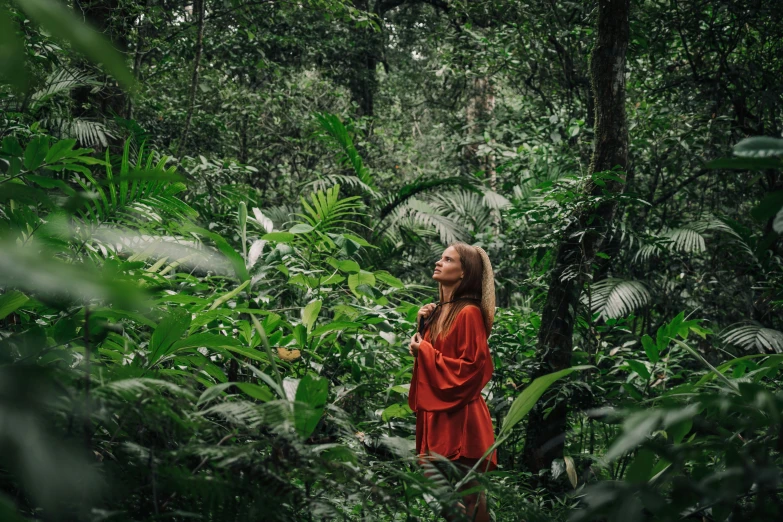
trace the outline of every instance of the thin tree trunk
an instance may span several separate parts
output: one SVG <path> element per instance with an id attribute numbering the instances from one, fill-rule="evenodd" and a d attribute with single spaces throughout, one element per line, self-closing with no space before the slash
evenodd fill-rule
<path id="1" fill-rule="evenodd" d="M 178 147 L 180 156 L 187 150 L 186 142 L 190 127 L 195 106 L 196 95 L 199 82 L 199 68 L 202 55 L 205 20 L 205 8 L 206 0 L 194 0 L 194 8 L 196 9 L 198 18 L 198 27 L 196 49 L 190 93 L 190 98 L 185 126 Z"/>
<path id="2" fill-rule="evenodd" d="M 483 170 L 491 190 L 497 191 L 497 173 L 494 155 L 489 153 L 479 158 L 478 153 L 480 144 L 484 142 L 484 132 L 490 125 L 496 103 L 495 96 L 495 90 L 488 77 L 477 77 L 473 79 L 473 84 L 466 108 L 466 127 L 468 138 L 474 139 L 464 147 L 463 152 L 464 157 L 470 170 Z M 500 230 L 500 213 L 494 208 L 491 212 L 493 223 L 493 232 L 496 236 Z"/>
<path id="3" fill-rule="evenodd" d="M 139 15 L 137 31 L 137 36 L 135 45 L 133 65 L 133 72 L 134 76 L 138 81 L 140 78 L 140 72 L 143 54 L 142 50 L 145 44 L 147 30 L 150 15 L 149 10 L 149 0 L 144 0 L 142 13 Z M 126 113 L 127 119 L 133 119 L 133 99 L 129 96 L 127 102 Z"/>
<path id="4" fill-rule="evenodd" d="M 566 232 L 558 251 L 543 312 L 538 341 L 538 349 L 542 362 L 534 377 L 567 368 L 571 365 L 574 326 L 582 289 L 596 254 L 602 246 L 615 212 L 617 202 L 613 199 L 608 199 L 596 207 L 581 211 Z M 618 165 L 621 170 L 615 173 L 624 179 L 628 155 L 628 135 L 625 114 L 625 60 L 629 37 L 629 0 L 599 0 L 597 40 L 592 52 L 590 64 L 591 80 L 595 104 L 595 142 L 590 174 L 611 170 Z M 560 400 L 546 418 L 542 408 L 536 408 L 529 417 L 523 460 L 533 473 L 550 467 L 553 460 L 562 457 L 566 433 L 567 404 Z M 605 180 L 605 187 L 597 185 L 590 180 L 585 187 L 585 195 L 598 196 L 605 190 L 617 194 L 623 191 L 624 183 Z"/>

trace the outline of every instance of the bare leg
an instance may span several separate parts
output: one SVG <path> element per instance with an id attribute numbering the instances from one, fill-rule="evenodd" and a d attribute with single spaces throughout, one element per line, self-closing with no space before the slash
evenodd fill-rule
<path id="1" fill-rule="evenodd" d="M 481 491 L 473 493 L 463 496 L 464 512 L 467 516 L 468 520 L 472 522 L 490 522 L 490 518 L 488 512 L 485 492 Z M 478 482 L 474 480 L 466 484 L 461 490 L 473 489 L 479 486 Z"/>

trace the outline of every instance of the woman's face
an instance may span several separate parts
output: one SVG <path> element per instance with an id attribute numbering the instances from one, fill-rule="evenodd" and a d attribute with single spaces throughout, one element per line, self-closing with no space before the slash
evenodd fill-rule
<path id="1" fill-rule="evenodd" d="M 454 247 L 448 247 L 443 253 L 440 260 L 436 261 L 434 272 L 432 278 L 441 283 L 447 285 L 451 285 L 457 283 L 464 276 L 459 254 Z"/>

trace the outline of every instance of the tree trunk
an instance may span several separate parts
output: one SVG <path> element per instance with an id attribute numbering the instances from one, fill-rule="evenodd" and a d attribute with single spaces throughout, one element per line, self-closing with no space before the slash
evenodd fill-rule
<path id="1" fill-rule="evenodd" d="M 469 143 L 463 148 L 463 155 L 471 175 L 478 170 L 484 171 L 484 177 L 489 180 L 490 190 L 497 191 L 497 175 L 494 154 L 478 155 L 479 147 L 484 141 L 485 131 L 490 125 L 496 103 L 495 90 L 488 77 L 475 77 L 466 107 L 466 130 Z M 499 234 L 500 228 L 500 213 L 494 208 L 492 212 L 493 224 L 493 231 L 495 235 Z"/>
<path id="2" fill-rule="evenodd" d="M 181 157 L 187 149 L 186 143 L 190 127 L 195 106 L 196 95 L 199 82 L 199 69 L 203 48 L 203 44 L 205 20 L 205 8 L 206 0 L 194 0 L 194 8 L 198 17 L 198 27 L 195 58 L 192 77 L 188 110 L 184 129 L 178 145 L 178 153 Z"/>
<path id="3" fill-rule="evenodd" d="M 346 73 L 348 77 L 348 87 L 350 91 L 352 100 L 357 104 L 357 117 L 374 117 L 374 96 L 378 86 L 377 67 L 382 51 L 383 41 L 372 28 L 358 27 L 351 30 L 355 53 L 352 58 L 353 66 Z M 353 4 L 356 9 L 381 16 L 379 2 L 371 6 L 369 0 L 354 0 Z"/>
<path id="4" fill-rule="evenodd" d="M 111 40 L 117 50 L 122 53 L 126 52 L 128 45 L 129 24 L 132 19 L 126 6 L 118 0 L 83 0 L 74 6 L 75 14 L 93 26 Z M 128 96 L 116 82 L 113 78 L 103 75 L 105 86 L 94 94 L 92 86 L 79 87 L 73 90 L 72 97 L 74 104 L 73 115 L 77 117 L 92 118 L 99 120 L 111 119 L 115 115 L 124 116 L 128 103 Z M 86 67 L 86 62 L 81 63 Z"/>
<path id="5" fill-rule="evenodd" d="M 629 0 L 599 0 L 597 38 L 590 60 L 591 81 L 595 104 L 595 143 L 590 171 L 591 179 L 586 183 L 585 196 L 600 196 L 605 190 L 615 194 L 622 193 L 625 184 L 605 179 L 605 187 L 594 184 L 592 175 L 619 167 L 618 176 L 624 179 L 628 155 L 628 135 L 625 114 L 625 60 L 629 37 Z M 616 210 L 616 200 L 608 197 L 596 207 L 580 211 L 566 231 L 558 251 L 543 312 L 538 341 L 538 349 L 542 362 L 534 377 L 565 369 L 571 365 L 574 325 L 582 289 L 596 254 L 600 250 Z M 551 466 L 553 459 L 562 458 L 567 426 L 567 404 L 560 400 L 546 418 L 542 406 L 533 410 L 529 418 L 523 459 L 527 467 L 535 473 Z"/>

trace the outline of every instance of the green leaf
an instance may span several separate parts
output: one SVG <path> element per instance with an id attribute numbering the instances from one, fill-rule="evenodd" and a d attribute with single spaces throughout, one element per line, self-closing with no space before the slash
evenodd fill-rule
<path id="1" fill-rule="evenodd" d="M 540 377 L 534 380 L 515 400 L 512 404 L 503 422 L 498 438 L 499 439 L 506 434 L 527 415 L 534 406 L 543 393 L 553 384 L 560 379 L 569 375 L 575 371 L 579 371 L 592 368 L 592 366 L 576 366 L 546 375 Z"/>
<path id="2" fill-rule="evenodd" d="M 238 388 L 243 392 L 253 398 L 262 401 L 267 402 L 275 398 L 274 396 L 268 387 L 250 383 L 235 383 Z"/>
<path id="3" fill-rule="evenodd" d="M 400 289 L 404 289 L 404 284 L 397 278 L 389 273 L 385 271 L 375 271 L 374 274 L 377 279 L 386 284 L 394 288 Z"/>
<path id="4" fill-rule="evenodd" d="M 659 360 L 659 353 L 656 345 L 652 338 L 646 334 L 641 339 L 645 352 L 652 363 L 657 363 Z"/>
<path id="5" fill-rule="evenodd" d="M 315 228 L 307 224 L 300 223 L 295 225 L 289 229 L 289 233 L 294 234 L 303 234 L 312 232 Z"/>
<path id="6" fill-rule="evenodd" d="M 231 264 L 238 279 L 243 282 L 248 281 L 250 277 L 246 267 L 245 262 L 242 256 L 234 250 L 222 236 L 218 234 L 188 223 L 182 227 L 185 231 L 204 236 L 212 240 L 220 251 L 226 256 Z"/>
<path id="7" fill-rule="evenodd" d="M 382 413 L 382 421 L 387 422 L 393 418 L 404 418 L 412 415 L 412 411 L 407 403 L 400 403 L 398 404 L 393 404 L 384 409 Z"/>
<path id="8" fill-rule="evenodd" d="M 775 156 L 783 156 L 783 139 L 761 136 L 757 136 L 743 139 L 733 147 L 733 151 L 736 156 L 751 158 L 765 158 Z"/>
<path id="9" fill-rule="evenodd" d="M 170 312 L 168 316 L 161 321 L 155 329 L 150 340 L 149 351 L 150 353 L 149 366 L 153 366 L 182 336 L 189 328 L 191 321 L 191 312 L 180 308 L 176 308 Z"/>
<path id="10" fill-rule="evenodd" d="M 361 285 L 366 285 L 370 287 L 374 287 L 376 282 L 375 276 L 372 273 L 362 270 L 357 274 L 351 274 L 348 278 L 348 283 L 349 287 L 355 295 L 359 296 L 361 293 L 358 288 Z M 371 292 L 368 296 L 372 297 Z M 368 295 L 365 291 L 364 295 Z"/>
<path id="11" fill-rule="evenodd" d="M 197 406 L 207 403 L 213 400 L 219 396 L 223 392 L 236 383 L 230 382 L 226 382 L 208 387 L 200 396 L 197 401 Z"/>
<path id="12" fill-rule="evenodd" d="M 32 171 L 41 166 L 49 151 L 49 140 L 48 136 L 37 136 L 29 142 L 24 152 L 24 166 L 26 170 Z"/>
<path id="13" fill-rule="evenodd" d="M 13 136 L 6 136 L 2 142 L 2 154 L 9 156 L 14 156 L 19 157 L 23 155 L 23 150 L 17 138 Z"/>
<path id="14" fill-rule="evenodd" d="M 670 437 L 672 442 L 678 445 L 683 439 L 691 430 L 693 425 L 693 421 L 691 419 L 687 419 L 683 421 L 675 424 L 667 429 L 667 432 Z"/>
<path id="15" fill-rule="evenodd" d="M 31 174 L 27 174 L 24 178 L 43 188 L 51 189 L 58 188 L 62 190 L 67 195 L 72 196 L 76 194 L 75 190 L 66 184 L 63 180 Z"/>
<path id="16" fill-rule="evenodd" d="M 302 322 L 305 326 L 308 332 L 310 332 L 315 323 L 317 317 L 320 312 L 322 305 L 322 301 L 318 300 L 310 302 L 301 312 Z"/>
<path id="17" fill-rule="evenodd" d="M 313 337 L 317 337 L 326 333 L 339 330 L 339 331 L 343 331 L 349 329 L 363 328 L 364 324 L 357 322 L 339 321 L 335 321 L 315 328 L 312 333 Z"/>
<path id="18" fill-rule="evenodd" d="M 751 214 L 757 221 L 766 221 L 776 215 L 783 207 L 783 191 L 776 191 L 765 195 L 761 202 L 751 210 Z"/>
<path id="19" fill-rule="evenodd" d="M 328 396 L 328 381 L 324 378 L 307 374 L 299 383 L 296 391 L 295 400 L 295 424 L 297 432 L 303 439 L 309 438 L 314 431 L 322 415 Z"/>
<path id="20" fill-rule="evenodd" d="M 0 296 L 0 320 L 3 319 L 29 301 L 29 298 L 21 292 L 14 290 L 12 290 Z"/>
<path id="21" fill-rule="evenodd" d="M 369 247 L 376 248 L 365 240 L 355 235 L 347 233 L 341 235 L 343 236 L 343 237 L 361 246 L 365 247 Z"/>
<path id="22" fill-rule="evenodd" d="M 269 359 L 268 355 L 264 352 L 257 350 L 241 345 L 226 345 L 221 347 L 221 348 L 236 354 L 256 361 L 269 363 Z"/>
<path id="23" fill-rule="evenodd" d="M 293 233 L 287 232 L 272 232 L 264 235 L 261 239 L 267 241 L 272 241 L 280 243 L 288 243 L 294 240 L 295 236 Z"/>
<path id="24" fill-rule="evenodd" d="M 105 183 L 118 183 L 132 181 L 161 181 L 171 183 L 188 183 L 189 181 L 185 176 L 175 171 L 160 169 L 149 169 L 151 170 L 133 168 L 126 174 L 118 176 L 112 180 Z"/>
<path id="25" fill-rule="evenodd" d="M 268 387 L 250 383 L 240 382 L 225 382 L 210 387 L 202 393 L 197 402 L 197 406 L 207 403 L 216 398 L 227 389 L 232 386 L 236 386 L 240 390 L 247 395 L 255 399 L 265 402 L 271 401 L 274 397 Z"/>
<path id="26" fill-rule="evenodd" d="M 633 371 L 638 374 L 645 379 L 649 379 L 651 375 L 645 364 L 639 361 L 629 359 L 625 361 Z"/>
<path id="27" fill-rule="evenodd" d="M 64 139 L 56 142 L 49 150 L 44 160 L 45 163 L 50 164 L 54 163 L 67 156 L 76 144 L 76 139 Z"/>
<path id="28" fill-rule="evenodd" d="M 213 310 L 219 307 L 223 304 L 237 295 L 249 285 L 251 281 L 247 280 L 240 285 L 236 288 L 217 298 L 212 304 L 208 310 Z"/>
<path id="29" fill-rule="evenodd" d="M 0 10 L 0 84 L 11 84 L 19 93 L 24 92 L 28 84 L 28 72 L 25 66 L 24 60 L 26 52 L 21 40 L 17 36 L 18 25 L 13 21 L 7 8 L 3 7 Z"/>
<path id="30" fill-rule="evenodd" d="M 18 182 L 14 181 L 3 184 L 0 188 L 0 202 L 12 200 L 29 204 L 34 205 L 39 203 L 51 209 L 52 203 L 44 191 Z"/>
<path id="31" fill-rule="evenodd" d="M 359 273 L 361 269 L 359 264 L 355 261 L 351 260 L 337 260 L 333 258 L 329 258 L 328 262 L 331 266 L 343 272 L 350 273 Z"/>
<path id="32" fill-rule="evenodd" d="M 710 169 L 733 170 L 755 170 L 778 169 L 783 168 L 783 162 L 776 158 L 720 158 L 706 163 L 706 168 Z"/>
<path id="33" fill-rule="evenodd" d="M 301 324 L 294 327 L 293 334 L 298 346 L 303 349 L 307 348 L 307 338 L 308 338 L 306 325 Z"/>
<path id="34" fill-rule="evenodd" d="M 651 451 L 643 448 L 637 452 L 638 453 L 629 467 L 624 480 L 634 484 L 641 484 L 646 482 L 651 478 L 651 474 L 655 458 L 655 454 Z"/>
<path id="35" fill-rule="evenodd" d="M 135 83 L 135 79 L 131 71 L 126 67 L 124 58 L 100 33 L 84 24 L 74 13 L 63 4 L 54 0 L 16 0 L 16 4 L 30 19 L 39 24 L 56 39 L 69 42 L 72 47 L 92 60 L 103 65 L 107 72 L 113 76 L 126 88 L 132 87 Z"/>
<path id="36" fill-rule="evenodd" d="M 736 394 L 740 394 L 739 389 L 736 384 L 731 381 L 707 361 L 695 350 L 682 341 L 674 339 L 674 342 L 679 345 L 692 355 L 710 370 L 715 376 L 727 386 L 729 390 Z"/>
<path id="37" fill-rule="evenodd" d="M 182 350 L 202 347 L 206 348 L 223 349 L 230 350 L 230 349 L 242 346 L 239 340 L 223 335 L 208 333 L 199 333 L 191 335 L 172 344 L 170 348 L 165 355 L 177 352 Z"/>

